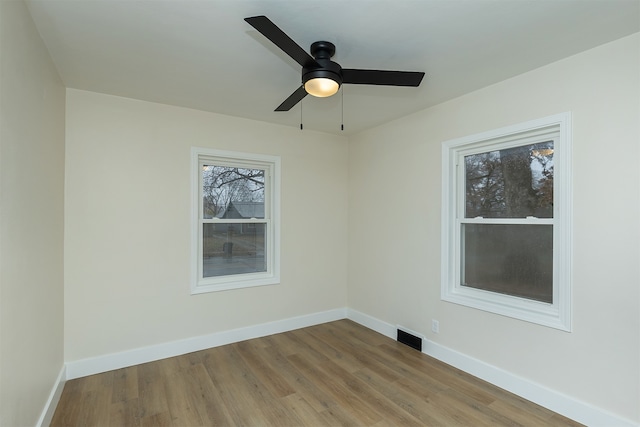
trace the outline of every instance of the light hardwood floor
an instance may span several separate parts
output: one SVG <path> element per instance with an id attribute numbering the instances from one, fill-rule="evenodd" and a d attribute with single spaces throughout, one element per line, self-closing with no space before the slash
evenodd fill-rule
<path id="1" fill-rule="evenodd" d="M 579 424 L 467 374 L 347 319 L 219 347 L 69 381 L 65 386 L 51 426 L 409 426 L 519 426 L 575 426 Z"/>

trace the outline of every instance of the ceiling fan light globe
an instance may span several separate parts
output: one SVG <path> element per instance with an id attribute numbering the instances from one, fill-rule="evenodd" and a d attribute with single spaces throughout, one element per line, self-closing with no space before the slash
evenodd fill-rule
<path id="1" fill-rule="evenodd" d="M 305 82 L 304 87 L 307 93 L 313 96 L 318 97 L 328 97 L 334 95 L 338 91 L 340 86 L 339 83 L 332 79 L 328 78 L 318 77 L 320 78 L 313 78 Z"/>

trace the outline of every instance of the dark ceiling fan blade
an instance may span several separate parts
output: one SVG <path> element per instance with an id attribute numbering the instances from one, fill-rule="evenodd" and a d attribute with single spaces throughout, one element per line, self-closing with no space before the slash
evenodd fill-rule
<path id="1" fill-rule="evenodd" d="M 295 91 L 283 102 L 273 111 L 288 111 L 294 106 L 302 100 L 307 94 L 306 89 L 305 91 L 304 86 L 301 86 Z"/>
<path id="2" fill-rule="evenodd" d="M 295 42 L 269 19 L 265 16 L 245 17 L 245 21 L 251 25 L 268 39 L 302 66 L 304 67 L 315 66 L 319 66 L 313 57 Z"/>
<path id="3" fill-rule="evenodd" d="M 424 76 L 424 72 L 392 71 L 353 69 L 342 69 L 343 83 L 354 84 L 379 85 L 402 86 L 410 86 L 415 87 L 419 86 Z"/>

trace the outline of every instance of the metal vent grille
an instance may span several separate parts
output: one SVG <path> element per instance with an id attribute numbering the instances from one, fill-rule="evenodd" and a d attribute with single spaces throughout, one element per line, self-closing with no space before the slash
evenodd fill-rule
<path id="1" fill-rule="evenodd" d="M 397 329 L 397 341 L 415 349 L 422 352 L 422 339 L 419 337 L 399 329 Z"/>

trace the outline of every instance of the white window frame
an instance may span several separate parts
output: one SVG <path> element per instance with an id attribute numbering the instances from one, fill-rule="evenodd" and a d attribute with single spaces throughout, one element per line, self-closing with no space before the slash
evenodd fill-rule
<path id="1" fill-rule="evenodd" d="M 442 236 L 441 295 L 442 300 L 562 330 L 571 332 L 572 328 L 572 239 L 571 220 L 572 216 L 571 127 L 571 114 L 567 112 L 478 134 L 442 142 Z M 492 223 L 494 219 L 464 219 L 464 162 L 460 160 L 467 155 L 547 141 L 554 139 L 554 218 L 535 218 L 511 219 L 506 222 L 518 224 L 553 224 L 553 303 L 546 303 L 465 286 L 461 286 L 461 230 L 463 222 Z"/>
<path id="2" fill-rule="evenodd" d="M 192 278 L 191 283 L 191 294 L 197 294 L 266 285 L 279 284 L 280 278 L 280 157 L 260 154 L 248 153 L 197 147 L 191 147 L 191 204 L 192 208 L 191 217 L 192 240 L 191 261 Z M 203 277 L 203 223 L 221 221 L 217 219 L 204 219 L 203 210 L 202 181 L 202 168 L 203 162 L 212 163 L 218 165 L 231 165 L 241 167 L 261 169 L 265 169 L 265 219 L 245 219 L 237 220 L 225 219 L 224 222 L 238 222 L 245 223 L 249 222 L 264 223 L 266 227 L 266 271 L 262 272 L 210 277 Z"/>

